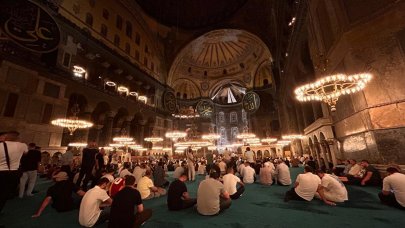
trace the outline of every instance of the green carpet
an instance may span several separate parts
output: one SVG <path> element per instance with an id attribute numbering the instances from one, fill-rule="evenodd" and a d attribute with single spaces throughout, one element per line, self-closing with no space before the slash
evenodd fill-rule
<path id="1" fill-rule="evenodd" d="M 153 216 L 143 227 L 147 228 L 162 227 L 172 228 L 181 227 L 231 227 L 235 228 L 244 227 L 329 227 L 357 227 L 379 227 L 393 227 L 397 228 L 405 226 L 405 215 L 404 211 L 388 207 L 380 204 L 377 195 L 379 188 L 365 188 L 354 186 L 348 186 L 349 201 L 335 207 L 327 206 L 317 199 L 310 202 L 301 202 L 291 201 L 287 203 L 283 202 L 284 193 L 290 187 L 272 186 L 264 186 L 257 184 L 246 185 L 246 191 L 240 199 L 232 202 L 232 207 L 219 216 L 207 217 L 198 215 L 194 208 L 178 212 L 170 212 L 166 209 L 166 197 L 144 201 L 145 208 L 153 208 Z M 64 213 L 58 213 L 49 205 L 40 218 L 31 220 L 31 216 L 39 206 L 51 181 L 45 180 L 39 180 L 35 188 L 41 192 L 32 197 L 21 199 L 15 199 L 8 201 L 4 210 L 0 217 L 0 224 L 4 224 L 6 228 L 21 227 L 36 227 L 40 228 L 55 227 L 61 228 L 66 227 L 81 227 L 78 223 L 78 210 Z M 195 196 L 199 182 L 203 177 L 199 177 L 197 181 L 187 184 L 191 196 Z M 292 168 L 291 172 L 293 179 L 303 170 L 299 168 Z M 98 227 L 108 227 L 105 224 Z"/>

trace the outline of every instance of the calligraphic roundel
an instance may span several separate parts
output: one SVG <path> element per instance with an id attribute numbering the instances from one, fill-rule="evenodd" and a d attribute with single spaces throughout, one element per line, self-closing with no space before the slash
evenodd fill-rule
<path id="1" fill-rule="evenodd" d="M 164 93 L 163 100 L 163 104 L 166 110 L 170 112 L 170 113 L 174 113 L 176 110 L 177 105 L 177 101 L 175 96 L 173 92 L 169 91 L 167 91 Z"/>
<path id="2" fill-rule="evenodd" d="M 248 113 L 253 113 L 255 112 L 259 109 L 260 105 L 260 98 L 258 94 L 254 92 L 250 91 L 252 92 L 247 92 L 244 96 L 242 102 L 243 109 Z"/>
<path id="3" fill-rule="evenodd" d="M 51 16 L 44 9 L 30 1 L 24 0 L 2 0 L 0 11 L 0 27 L 4 34 L 11 40 L 20 46 L 34 52 L 45 53 L 53 51 L 58 47 L 60 40 L 60 31 L 57 24 Z"/>

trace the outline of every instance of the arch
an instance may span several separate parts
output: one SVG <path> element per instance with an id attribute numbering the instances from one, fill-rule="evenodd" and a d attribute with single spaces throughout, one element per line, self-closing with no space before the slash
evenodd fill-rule
<path id="1" fill-rule="evenodd" d="M 172 86 L 175 92 L 180 94 L 180 98 L 186 99 L 192 99 L 196 98 L 201 97 L 201 92 L 199 88 L 195 82 L 189 79 L 185 78 L 180 78 L 175 81 Z M 186 94 L 186 97 L 184 98 L 184 94 Z"/>
<path id="2" fill-rule="evenodd" d="M 96 106 L 92 113 L 91 117 L 94 123 L 97 124 L 97 123 L 100 124 L 104 123 L 105 117 L 106 117 L 106 113 L 111 111 L 111 109 L 110 105 L 106 102 L 99 102 Z"/>
<path id="3" fill-rule="evenodd" d="M 116 115 L 114 116 L 113 123 L 113 128 L 121 128 L 123 127 L 123 123 L 126 121 L 126 117 L 128 117 L 129 113 L 127 109 L 122 107 L 118 110 L 118 111 Z"/>
<path id="4" fill-rule="evenodd" d="M 275 86 L 273 74 L 271 64 L 272 66 L 272 64 L 270 60 L 264 60 L 257 68 L 254 77 L 254 83 L 253 83 L 255 88 L 260 88 L 264 87 L 269 88 L 273 88 L 275 91 Z M 266 86 L 265 83 L 266 80 L 268 84 Z"/>
<path id="5" fill-rule="evenodd" d="M 270 153 L 269 150 L 266 149 L 264 152 L 264 157 L 266 158 L 270 157 Z"/>

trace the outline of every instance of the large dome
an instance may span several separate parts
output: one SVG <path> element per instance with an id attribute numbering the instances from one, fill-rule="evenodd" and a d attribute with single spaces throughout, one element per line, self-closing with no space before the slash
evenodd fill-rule
<path id="1" fill-rule="evenodd" d="M 226 29 L 212 31 L 201 36 L 186 45 L 177 56 L 172 65 L 169 74 L 168 83 L 177 91 L 176 85 L 182 80 L 192 80 L 196 87 L 203 90 L 197 94 L 208 95 L 209 91 L 213 85 L 224 79 L 240 80 L 247 87 L 252 87 L 253 79 L 259 66 L 264 62 L 271 62 L 271 56 L 267 46 L 256 36 L 244 30 Z M 271 83 L 271 75 L 269 75 L 269 80 Z M 189 96 L 187 98 L 194 98 Z"/>

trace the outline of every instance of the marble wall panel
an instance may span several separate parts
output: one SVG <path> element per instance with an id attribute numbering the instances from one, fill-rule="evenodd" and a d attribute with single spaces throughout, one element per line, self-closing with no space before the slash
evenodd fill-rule
<path id="1" fill-rule="evenodd" d="M 382 159 L 382 163 L 388 164 L 392 163 L 401 164 L 405 164 L 405 128 L 398 128 L 394 129 L 390 129 L 378 130 L 374 132 L 374 136 L 376 140 L 379 152 Z"/>
<path id="2" fill-rule="evenodd" d="M 399 104 L 393 104 L 380 107 L 373 108 L 369 110 L 371 120 L 373 129 L 391 128 L 400 127 L 404 127 L 405 125 L 405 102 Z"/>

